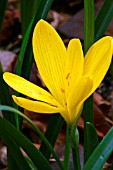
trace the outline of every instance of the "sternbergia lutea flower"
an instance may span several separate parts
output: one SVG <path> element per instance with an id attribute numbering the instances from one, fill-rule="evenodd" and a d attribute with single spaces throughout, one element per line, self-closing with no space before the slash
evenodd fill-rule
<path id="1" fill-rule="evenodd" d="M 92 45 L 84 58 L 82 47 L 80 40 L 75 38 L 70 41 L 66 50 L 63 42 L 57 33 L 51 25 L 41 19 L 36 25 L 33 35 L 33 46 L 34 58 L 41 77 L 48 89 L 47 91 L 17 75 L 8 72 L 4 73 L 3 77 L 6 83 L 15 90 L 25 95 L 30 97 L 31 99 L 20 97 L 12 96 L 14 101 L 20 106 L 28 110 L 41 113 L 47 113 L 51 114 L 59 112 L 66 121 L 68 125 L 73 124 L 79 114 L 84 102 L 96 89 L 99 85 L 103 79 L 110 65 L 112 57 L 113 47 L 113 38 L 109 36 L 102 38 Z"/>

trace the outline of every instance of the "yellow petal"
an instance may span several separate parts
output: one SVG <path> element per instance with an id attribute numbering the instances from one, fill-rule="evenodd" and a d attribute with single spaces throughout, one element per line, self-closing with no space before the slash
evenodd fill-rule
<path id="1" fill-rule="evenodd" d="M 74 88 L 73 93 L 70 93 L 70 95 L 68 99 L 67 105 L 68 111 L 69 109 L 70 118 L 71 122 L 74 122 L 77 116 L 77 115 L 79 112 L 84 101 L 88 98 L 93 86 L 93 82 L 91 77 L 85 76 L 83 77 L 82 77 L 80 81 L 76 84 Z"/>
<path id="2" fill-rule="evenodd" d="M 65 74 L 66 82 L 66 86 L 67 98 L 68 96 L 68 95 L 71 91 L 73 88 L 74 84 L 75 84 L 81 79 L 83 72 L 84 60 L 82 46 L 79 39 L 72 39 L 69 43 L 67 51 L 66 67 L 66 76 Z"/>
<path id="3" fill-rule="evenodd" d="M 43 101 L 47 103 L 51 103 L 53 105 L 57 105 L 57 103 L 52 95 L 43 89 L 28 81 L 21 77 L 11 73 L 5 72 L 3 75 L 3 77 L 6 83 L 15 90 L 21 93 L 34 99 Z"/>
<path id="4" fill-rule="evenodd" d="M 66 53 L 66 49 L 61 39 L 57 33 L 52 27 L 51 25 L 46 22 L 42 20 L 40 20 L 37 24 L 34 30 L 33 37 L 33 47 L 34 57 L 38 68 L 41 76 L 44 82 L 50 91 L 57 100 L 59 103 L 64 104 L 66 99 L 65 98 L 64 71 L 65 61 Z"/>
<path id="5" fill-rule="evenodd" d="M 107 36 L 103 38 L 98 41 L 93 45 L 92 46 L 88 51 L 85 57 L 84 69 L 84 73 L 82 74 L 87 75 L 93 75 L 93 88 L 91 92 L 92 94 L 99 85 L 103 79 L 110 65 L 112 57 L 112 53 L 113 47 L 112 42 L 113 44 L 113 38 L 109 36 Z"/>
<path id="6" fill-rule="evenodd" d="M 27 110 L 40 113 L 57 113 L 63 110 L 64 109 L 61 109 L 57 107 L 55 107 L 46 103 L 37 101 L 30 100 L 25 98 L 19 97 L 17 97 L 13 95 L 14 96 L 12 96 L 15 103 L 21 107 L 25 108 Z"/>

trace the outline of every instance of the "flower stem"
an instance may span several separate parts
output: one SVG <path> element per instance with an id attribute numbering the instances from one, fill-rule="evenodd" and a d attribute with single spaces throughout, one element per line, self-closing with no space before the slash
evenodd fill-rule
<path id="1" fill-rule="evenodd" d="M 73 158 L 74 170 L 80 170 L 81 169 L 80 162 L 79 151 L 79 147 L 73 148 L 72 146 L 72 152 Z"/>
<path id="2" fill-rule="evenodd" d="M 64 164 L 65 170 L 69 170 L 70 162 L 70 140 L 69 129 L 67 126 L 66 133 L 66 143 L 65 147 L 64 160 Z"/>
<path id="3" fill-rule="evenodd" d="M 81 170 L 80 160 L 79 147 L 79 134 L 78 129 L 73 126 L 71 132 L 71 142 L 72 152 L 73 160 L 74 170 Z"/>

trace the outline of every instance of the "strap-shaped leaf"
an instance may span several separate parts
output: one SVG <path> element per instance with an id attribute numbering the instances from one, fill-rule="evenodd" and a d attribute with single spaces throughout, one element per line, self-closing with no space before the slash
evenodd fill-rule
<path id="1" fill-rule="evenodd" d="M 86 133 L 85 133 L 87 141 L 88 141 L 86 148 L 86 152 L 84 154 L 87 160 L 88 160 L 88 159 L 96 147 L 97 147 L 98 143 L 98 138 L 95 127 L 94 126 L 94 125 L 88 122 L 86 122 Z"/>
<path id="2" fill-rule="evenodd" d="M 54 146 L 56 142 L 56 140 L 61 129 L 64 121 L 60 114 L 53 114 L 53 116 L 52 114 L 47 128 L 45 134 L 45 136 L 52 146 L 54 147 Z M 44 142 L 42 142 L 40 149 L 40 150 L 42 153 L 46 158 L 46 159 L 50 159 L 49 158 L 51 154 L 51 153 L 47 147 L 46 146 Z"/>
<path id="3" fill-rule="evenodd" d="M 12 99 L 7 85 L 6 84 L 3 79 L 3 72 L 4 74 L 2 67 L 1 62 L 0 65 L 0 103 L 6 105 L 13 106 L 12 101 Z M 15 125 L 16 125 L 15 118 L 15 116 L 13 115 L 8 115 L 10 114 L 6 111 L 4 111 L 3 114 L 3 116 Z"/>
<path id="4" fill-rule="evenodd" d="M 32 65 L 34 60 L 33 56 L 32 45 L 32 36 L 34 28 L 36 24 L 41 18 L 45 19 L 50 8 L 52 4 L 53 0 L 45 0 L 47 1 L 41 0 L 37 0 L 37 6 L 35 2 L 35 4 L 37 7 L 36 11 L 37 11 L 35 15 L 31 21 L 24 37 L 23 42 L 21 47 L 19 56 L 16 70 L 16 74 L 21 76 L 27 79 L 29 79 L 29 78 L 31 71 Z M 19 96 L 19 93 L 17 92 L 15 92 L 16 96 Z M 21 128 L 21 123 L 22 121 L 20 118 L 20 126 Z M 23 111 L 20 107 L 19 110 Z M 16 108 L 18 108 L 16 104 L 15 107 Z M 17 121 L 18 123 L 18 118 Z"/>
<path id="5" fill-rule="evenodd" d="M 113 151 L 113 127 L 112 127 L 101 142 L 96 148 L 88 160 L 83 169 L 84 170 L 92 169 L 93 170 L 100 170 L 103 166 L 107 159 Z"/>
<path id="6" fill-rule="evenodd" d="M 96 17 L 95 24 L 95 40 L 97 40 L 104 35 L 105 32 L 111 21 L 113 17 L 113 1 L 111 0 L 104 0 L 103 4 L 100 11 L 99 12 L 98 16 Z"/>
<path id="7" fill-rule="evenodd" d="M 28 117 L 16 109 L 13 108 L 8 106 L 2 105 L 0 105 L 0 110 L 4 111 L 8 111 L 8 114 L 16 113 L 17 114 L 27 121 L 32 127 L 41 138 L 44 143 L 45 143 L 46 147 L 47 149 L 48 147 L 48 149 L 52 154 L 61 170 L 64 170 L 64 167 L 58 156 L 55 152 L 53 148 L 52 147 L 43 134 L 35 125 Z"/>
<path id="8" fill-rule="evenodd" d="M 89 48 L 94 42 L 94 23 L 95 25 L 94 16 L 94 0 L 84 0 L 84 53 L 86 53 Z"/>
<path id="9" fill-rule="evenodd" d="M 19 58 L 18 60 L 17 69 L 16 73 L 19 75 L 20 75 L 25 78 L 28 79 L 30 74 L 33 61 L 32 43 L 32 36 L 34 28 L 36 24 L 41 18 L 45 19 L 50 8 L 52 4 L 53 0 L 49 0 L 43 1 L 40 0 L 40 2 L 38 1 L 36 2 L 40 5 L 36 5 L 38 6 L 36 11 L 37 11 L 35 15 L 31 21 L 26 33 L 23 40 L 22 46 L 20 52 Z"/>
<path id="10" fill-rule="evenodd" d="M 18 146 L 7 133 L 4 133 L 4 131 L 1 127 L 0 130 L 0 136 L 4 141 L 6 145 L 8 148 L 8 153 L 10 153 L 11 158 L 11 160 L 13 156 L 13 160 L 15 163 L 16 164 L 12 163 L 14 164 L 8 164 L 8 169 L 14 170 L 15 169 L 14 165 L 16 166 L 16 170 L 21 170 L 25 169 L 27 170 L 31 170 L 31 169 L 25 158 L 21 152 Z M 5 124 L 4 125 L 5 127 Z"/>
<path id="11" fill-rule="evenodd" d="M 0 129 L 1 131 L 9 136 L 10 136 L 11 139 L 25 151 L 36 167 L 40 170 L 44 169 L 51 170 L 52 170 L 52 169 L 49 163 L 48 162 L 38 149 L 34 146 L 30 140 L 26 137 L 18 130 L 9 122 L 4 118 L 0 117 Z"/>
<path id="12" fill-rule="evenodd" d="M 21 22 L 22 32 L 23 37 L 24 36 L 27 29 L 29 25 L 31 20 L 34 16 L 36 12 L 38 5 L 39 7 L 40 0 L 31 0 L 33 1 L 29 0 L 31 1 L 25 0 L 21 0 L 21 18 L 22 24 Z"/>
<path id="13" fill-rule="evenodd" d="M 89 48 L 94 42 L 94 23 L 95 25 L 94 18 L 94 0 L 85 0 L 84 3 L 84 51 L 85 55 L 86 53 Z M 91 122 L 93 125 L 93 97 L 92 95 L 85 101 L 84 106 L 84 152 L 85 153 L 89 150 L 87 150 L 87 145 L 89 144 L 89 140 L 87 140 L 86 135 L 87 131 L 86 130 L 86 122 Z M 87 160 L 87 158 L 85 154 L 84 153 L 84 161 L 85 163 Z"/>

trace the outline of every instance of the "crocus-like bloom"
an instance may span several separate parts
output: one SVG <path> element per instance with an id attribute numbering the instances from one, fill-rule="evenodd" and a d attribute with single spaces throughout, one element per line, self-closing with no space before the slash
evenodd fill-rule
<path id="1" fill-rule="evenodd" d="M 69 43 L 68 48 L 66 49 L 63 42 L 55 30 L 46 21 L 40 20 L 37 24 L 34 30 L 33 37 L 33 46 L 34 58 L 40 74 L 43 80 L 49 91 L 49 92 L 28 81 L 23 78 L 18 76 L 11 73 L 4 73 L 3 77 L 6 83 L 10 86 L 15 90 L 25 95 L 30 97 L 31 99 L 13 96 L 13 100 L 20 106 L 28 110 L 41 113 L 60 113 L 67 123 L 68 125 L 73 124 L 77 117 L 82 107 L 85 100 L 93 93 L 100 83 L 104 77 L 110 65 L 112 54 L 113 39 L 109 36 L 107 36 L 94 43 L 88 51 L 84 58 L 82 47 L 79 39 L 72 39 Z"/>

